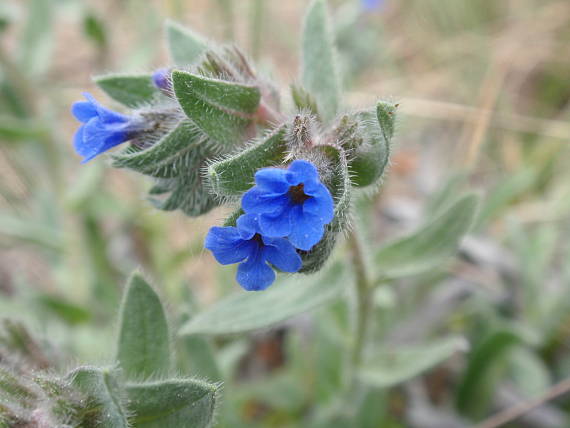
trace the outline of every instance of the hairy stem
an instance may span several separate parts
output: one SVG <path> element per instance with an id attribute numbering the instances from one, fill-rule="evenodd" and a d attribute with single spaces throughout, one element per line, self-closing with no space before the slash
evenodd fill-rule
<path id="1" fill-rule="evenodd" d="M 365 344 L 369 317 L 371 306 L 371 301 L 370 296 L 372 288 L 366 266 L 361 242 L 357 231 L 354 229 L 348 239 L 348 243 L 355 276 L 356 306 L 355 338 L 352 351 L 351 358 L 352 376 L 354 376 L 361 363 Z"/>

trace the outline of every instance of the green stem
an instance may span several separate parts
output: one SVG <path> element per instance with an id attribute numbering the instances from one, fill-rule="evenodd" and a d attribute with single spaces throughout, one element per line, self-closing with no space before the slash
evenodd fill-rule
<path id="1" fill-rule="evenodd" d="M 361 363 L 366 339 L 369 318 L 371 307 L 371 300 L 370 296 L 372 288 L 366 266 L 361 242 L 357 231 L 354 229 L 348 239 L 348 243 L 355 275 L 356 307 L 355 338 L 353 346 L 351 358 L 352 375 L 353 379 L 357 370 Z"/>

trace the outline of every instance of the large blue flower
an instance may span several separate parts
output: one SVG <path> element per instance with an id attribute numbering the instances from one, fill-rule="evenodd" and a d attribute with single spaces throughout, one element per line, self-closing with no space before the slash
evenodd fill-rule
<path id="1" fill-rule="evenodd" d="M 82 164 L 117 145 L 129 140 L 142 128 L 142 121 L 138 119 L 118 113 L 106 108 L 100 104 L 88 93 L 83 93 L 87 101 L 80 101 L 73 104 L 72 108 L 72 112 L 76 119 L 83 123 L 74 136 L 74 146 L 77 153 L 84 157 Z"/>
<path id="2" fill-rule="evenodd" d="M 236 278 L 239 284 L 248 291 L 256 291 L 265 289 L 275 281 L 275 273 L 268 263 L 285 272 L 296 272 L 302 267 L 302 261 L 292 244 L 283 238 L 269 238 L 260 234 L 257 215 L 246 214 L 239 217 L 237 221 L 237 227 L 212 227 L 205 238 L 205 247 L 211 251 L 218 262 L 224 265 L 239 263 Z"/>
<path id="3" fill-rule="evenodd" d="M 289 241 L 297 248 L 303 250 L 309 250 L 322 239 L 325 225 L 331 222 L 333 218 L 334 204 L 329 190 L 321 183 L 317 169 L 312 163 L 304 160 L 294 160 L 288 169 L 274 168 L 265 168 L 258 171 L 255 175 L 255 186 L 243 195 L 242 206 L 245 212 L 259 215 L 259 224 L 262 235 L 269 237 L 288 237 Z"/>

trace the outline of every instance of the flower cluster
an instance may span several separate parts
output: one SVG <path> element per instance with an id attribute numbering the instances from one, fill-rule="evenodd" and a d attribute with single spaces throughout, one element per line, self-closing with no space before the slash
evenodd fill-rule
<path id="1" fill-rule="evenodd" d="M 72 108 L 72 112 L 76 119 L 83 123 L 77 131 L 74 137 L 74 146 L 77 153 L 85 158 L 82 163 L 87 162 L 107 150 L 131 139 L 144 128 L 144 124 L 141 119 L 133 116 L 127 116 L 113 111 L 103 106 L 94 99 L 92 95 L 88 93 L 83 93 L 87 101 L 80 101 L 73 104 Z"/>
<path id="2" fill-rule="evenodd" d="M 245 290 L 262 290 L 271 285 L 275 278 L 273 270 L 267 263 L 285 272 L 297 272 L 302 266 L 301 258 L 295 249 L 308 251 L 323 238 L 326 224 L 332 222 L 334 205 L 332 197 L 328 189 L 320 180 L 318 171 L 312 163 L 304 160 L 296 160 L 286 169 L 270 167 L 259 170 L 255 175 L 255 186 L 245 193 L 242 198 L 242 209 L 246 212 L 237 221 L 237 227 L 215 227 L 210 230 L 205 241 L 205 247 L 210 250 L 221 264 L 229 264 L 240 263 L 236 278 Z"/>

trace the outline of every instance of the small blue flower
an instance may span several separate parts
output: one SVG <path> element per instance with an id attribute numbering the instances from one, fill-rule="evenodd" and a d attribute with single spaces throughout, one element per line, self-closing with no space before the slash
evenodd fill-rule
<path id="1" fill-rule="evenodd" d="M 153 83 L 157 88 L 167 92 L 171 91 L 170 69 L 162 68 L 157 70 L 153 73 L 152 78 Z"/>
<path id="2" fill-rule="evenodd" d="M 384 5 L 385 1 L 386 0 L 361 0 L 361 3 L 364 9 L 368 11 L 371 11 L 379 9 Z"/>
<path id="3" fill-rule="evenodd" d="M 132 139 L 138 130 L 142 129 L 142 124 L 141 120 L 115 112 L 103 106 L 94 99 L 92 95 L 88 93 L 83 93 L 87 101 L 80 101 L 73 104 L 72 108 L 72 112 L 76 119 L 84 124 L 77 131 L 74 137 L 74 146 L 77 153 L 84 157 L 83 164 L 102 153 L 119 144 Z"/>
<path id="4" fill-rule="evenodd" d="M 205 247 L 211 251 L 218 262 L 224 265 L 239 263 L 236 278 L 239 284 L 248 291 L 256 291 L 265 289 L 275 281 L 275 273 L 268 263 L 285 272 L 297 272 L 301 267 L 302 261 L 292 244 L 283 238 L 269 238 L 260 234 L 257 215 L 246 214 L 239 217 L 237 221 L 237 227 L 212 227 L 205 238 Z"/>
<path id="5" fill-rule="evenodd" d="M 304 160 L 294 160 L 288 169 L 272 168 L 265 168 L 258 171 L 255 175 L 255 186 L 244 194 L 242 201 L 242 207 L 246 213 L 259 215 L 259 225 L 262 235 L 269 237 L 287 237 L 296 248 L 308 251 L 323 238 L 324 226 L 332 221 L 333 217 L 334 204 L 330 192 L 320 181 L 318 171 L 312 163 Z"/>

